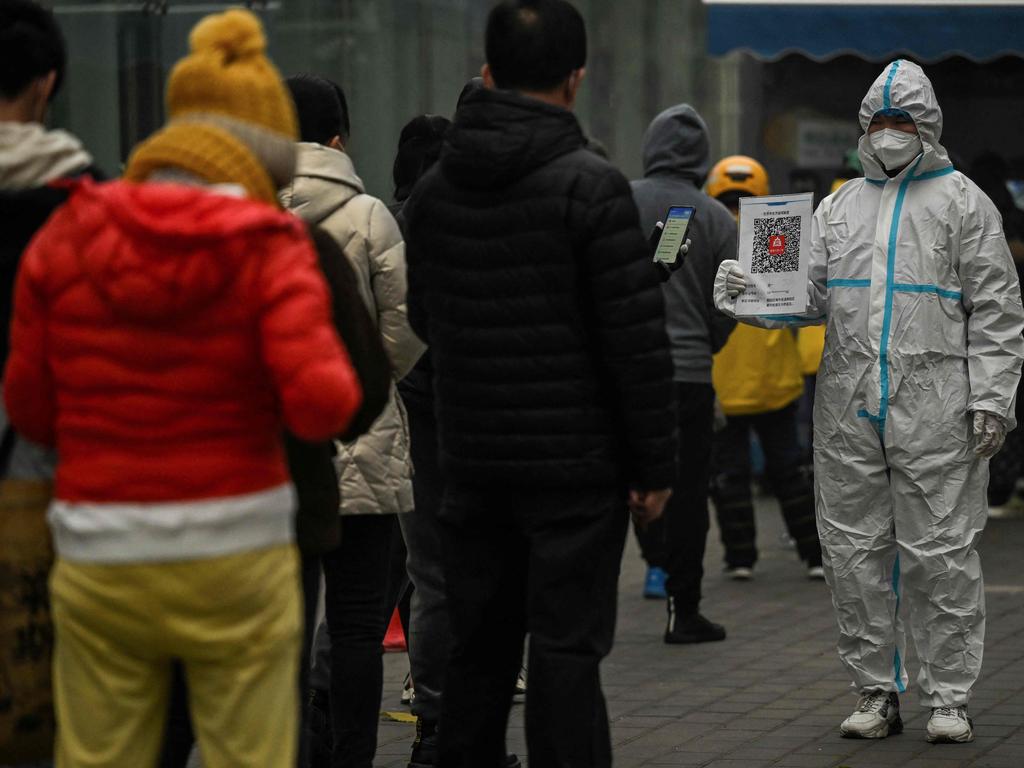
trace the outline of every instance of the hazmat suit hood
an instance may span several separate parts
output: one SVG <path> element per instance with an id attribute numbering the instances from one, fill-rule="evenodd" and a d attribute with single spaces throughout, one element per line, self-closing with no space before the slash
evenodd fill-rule
<path id="1" fill-rule="evenodd" d="M 697 187 L 703 186 L 711 166 L 710 149 L 707 125 L 694 108 L 687 104 L 681 104 L 665 110 L 655 117 L 646 131 L 643 143 L 644 176 L 671 175 L 691 179 Z"/>
<path id="2" fill-rule="evenodd" d="M 951 166 L 948 154 L 940 142 L 943 123 L 943 116 L 932 85 L 922 68 L 915 63 L 900 59 L 888 64 L 868 90 L 860 108 L 859 120 L 864 133 L 859 141 L 858 153 L 868 179 L 885 181 L 887 177 L 884 168 L 874 154 L 867 133 L 872 117 L 881 110 L 896 109 L 909 113 L 916 124 L 923 147 L 923 156 L 914 171 L 915 175 L 942 170 Z"/>

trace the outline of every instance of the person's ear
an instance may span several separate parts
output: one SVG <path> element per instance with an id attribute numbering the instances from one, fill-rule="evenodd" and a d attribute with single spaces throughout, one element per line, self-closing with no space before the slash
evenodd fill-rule
<path id="1" fill-rule="evenodd" d="M 345 147 L 344 143 L 342 139 L 339 135 L 336 135 L 328 142 L 326 146 L 333 149 L 343 152 L 345 151 Z"/>
<path id="2" fill-rule="evenodd" d="M 41 94 L 47 103 L 51 100 L 54 94 L 58 76 L 56 70 L 52 70 L 42 78 L 41 90 Z"/>
<path id="3" fill-rule="evenodd" d="M 43 123 L 45 119 L 48 106 L 56 88 L 57 76 L 56 70 L 54 70 L 35 80 L 32 86 L 33 95 L 30 108 L 32 113 L 32 118 L 39 123 Z"/>
<path id="4" fill-rule="evenodd" d="M 485 87 L 492 90 L 496 89 L 496 86 L 489 64 L 485 63 L 481 69 L 481 76 Z"/>
<path id="5" fill-rule="evenodd" d="M 586 67 L 573 71 L 566 80 L 566 86 L 564 95 L 567 106 L 572 107 L 575 103 L 580 86 L 586 74 Z"/>

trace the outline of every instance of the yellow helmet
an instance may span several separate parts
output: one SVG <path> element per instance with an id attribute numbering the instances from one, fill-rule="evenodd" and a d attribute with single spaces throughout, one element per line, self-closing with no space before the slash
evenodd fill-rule
<path id="1" fill-rule="evenodd" d="M 736 196 L 764 196 L 770 194 L 769 180 L 766 170 L 759 162 L 748 156 L 736 155 L 721 159 L 711 170 L 706 183 L 706 192 L 710 197 L 719 198 L 728 193 L 741 193 Z"/>

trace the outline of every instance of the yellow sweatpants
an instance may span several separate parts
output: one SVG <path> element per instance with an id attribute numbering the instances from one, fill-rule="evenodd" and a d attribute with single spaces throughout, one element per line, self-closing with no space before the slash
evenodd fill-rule
<path id="1" fill-rule="evenodd" d="M 181 659 L 187 675 L 190 709 L 205 768 L 289 768 L 295 764 L 298 734 L 298 668 L 301 638 L 301 616 L 297 554 L 291 545 L 241 554 L 193 561 L 123 565 L 95 565 L 57 561 L 51 577 L 52 611 L 55 629 L 54 687 L 57 722 L 56 768 L 150 768 L 156 765 L 166 722 L 171 659 Z"/>

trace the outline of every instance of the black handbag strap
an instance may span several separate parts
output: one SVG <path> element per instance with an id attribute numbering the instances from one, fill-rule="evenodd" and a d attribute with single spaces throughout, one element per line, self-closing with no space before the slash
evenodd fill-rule
<path id="1" fill-rule="evenodd" d="M 14 429 L 9 425 L 5 428 L 0 445 L 0 478 L 6 476 L 16 440 L 16 435 Z"/>

